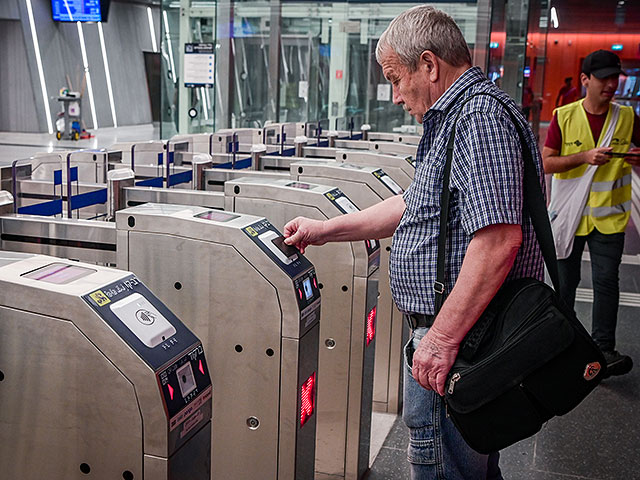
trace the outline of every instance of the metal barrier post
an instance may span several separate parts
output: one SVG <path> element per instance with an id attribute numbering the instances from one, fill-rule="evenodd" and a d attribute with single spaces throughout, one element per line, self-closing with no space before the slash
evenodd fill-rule
<path id="1" fill-rule="evenodd" d="M 260 144 L 256 145 L 252 145 L 251 150 L 251 164 L 252 164 L 251 168 L 255 170 L 262 170 L 263 165 L 262 164 L 262 157 L 266 154 L 267 148 L 265 144 Z"/>
<path id="2" fill-rule="evenodd" d="M 206 154 L 195 154 L 192 159 L 192 188 L 195 190 L 205 190 L 205 185 L 204 170 L 207 169 L 212 168 L 213 164 L 211 156 Z"/>
<path id="3" fill-rule="evenodd" d="M 135 180 L 135 175 L 133 169 L 122 168 L 109 171 L 107 177 L 108 187 L 108 210 L 107 221 L 115 221 L 115 214 L 117 211 L 126 207 L 124 195 L 124 188 L 127 187 L 134 186 Z"/>
<path id="4" fill-rule="evenodd" d="M 362 140 L 367 141 L 369 138 L 369 131 L 371 130 L 371 126 L 368 124 L 363 124 L 361 127 L 362 136 Z"/>
<path id="5" fill-rule="evenodd" d="M 299 136 L 295 138 L 294 143 L 295 147 L 294 156 L 298 157 L 302 157 L 303 155 L 303 147 L 307 145 L 308 140 L 306 136 Z"/>

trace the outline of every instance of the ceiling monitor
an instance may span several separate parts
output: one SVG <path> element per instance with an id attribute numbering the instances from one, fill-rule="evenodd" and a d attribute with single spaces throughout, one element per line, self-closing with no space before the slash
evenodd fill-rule
<path id="1" fill-rule="evenodd" d="M 110 4 L 110 0 L 51 0 L 52 10 L 52 17 L 54 21 L 67 22 L 103 22 L 107 20 L 108 13 Z"/>

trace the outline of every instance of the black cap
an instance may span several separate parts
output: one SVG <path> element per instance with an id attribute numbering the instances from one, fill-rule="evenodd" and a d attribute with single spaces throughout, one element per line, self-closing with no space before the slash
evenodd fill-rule
<path id="1" fill-rule="evenodd" d="M 599 79 L 603 79 L 610 76 L 615 75 L 624 74 L 624 72 L 621 68 L 621 62 L 619 57 L 613 52 L 605 50 L 598 50 L 588 55 L 585 59 L 582 66 L 582 73 L 585 73 L 587 76 L 592 75 Z"/>

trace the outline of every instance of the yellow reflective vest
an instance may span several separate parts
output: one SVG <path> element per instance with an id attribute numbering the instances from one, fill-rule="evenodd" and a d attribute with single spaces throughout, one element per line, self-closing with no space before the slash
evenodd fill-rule
<path id="1" fill-rule="evenodd" d="M 624 232 L 630 216 L 631 204 L 631 166 L 622 159 L 613 157 L 607 164 L 598 167 L 594 176 L 586 205 L 576 232 L 578 236 L 588 235 L 595 227 L 600 233 L 609 234 Z M 600 139 L 594 139 L 583 104 L 583 99 L 559 108 L 555 110 L 562 137 L 561 157 L 593 149 L 600 143 Z M 620 106 L 620 112 L 610 145 L 614 152 L 624 153 L 629 150 L 633 132 L 634 113 L 632 107 Z M 576 178 L 583 175 L 588 166 L 584 164 L 568 171 L 554 174 L 558 180 Z M 611 105 L 601 133 L 601 138 L 609 127 L 612 108 Z"/>

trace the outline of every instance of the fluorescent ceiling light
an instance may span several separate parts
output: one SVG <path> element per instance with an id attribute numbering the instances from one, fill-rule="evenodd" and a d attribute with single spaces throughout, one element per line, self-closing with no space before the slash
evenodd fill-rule
<path id="1" fill-rule="evenodd" d="M 112 85 L 107 55 L 102 24 L 102 22 L 98 22 L 98 29 L 105 71 L 107 83 L 107 87 L 111 111 L 112 113 L 113 126 L 117 128 L 117 120 Z"/>
<path id="2" fill-rule="evenodd" d="M 165 36 L 170 62 L 173 82 L 176 82 L 176 78 L 177 73 L 175 69 L 174 57 L 173 55 L 168 19 L 167 12 L 165 9 L 163 12 L 163 16 L 165 28 Z"/>
<path id="3" fill-rule="evenodd" d="M 155 36 L 155 31 L 152 12 L 151 7 L 147 7 L 148 20 L 149 24 L 150 31 L 152 43 L 153 52 L 156 53 L 157 51 L 157 44 Z"/>
<path id="4" fill-rule="evenodd" d="M 39 76 L 45 111 L 46 120 L 49 134 L 53 134 L 53 127 L 51 119 L 51 114 L 48 97 L 47 90 L 40 51 L 38 39 L 36 31 L 33 13 L 32 9 L 31 0 L 25 0 L 28 14 L 31 32 L 36 58 L 37 67 Z"/>
<path id="5" fill-rule="evenodd" d="M 551 21 L 554 28 L 557 29 L 559 26 L 559 21 L 556 8 L 555 7 L 551 7 L 550 16 L 551 14 Z"/>
<path id="6" fill-rule="evenodd" d="M 93 128 L 98 130 L 97 118 L 93 93 L 92 85 L 87 56 L 82 26 L 82 23 L 78 21 L 76 23 L 78 31 L 81 47 L 82 60 L 87 82 L 87 88 L 92 116 L 93 122 Z"/>

